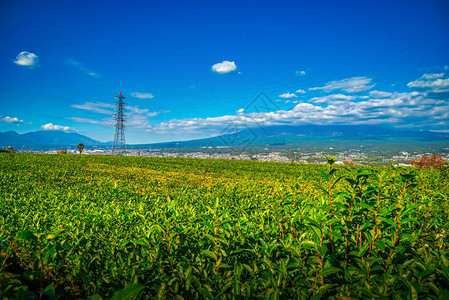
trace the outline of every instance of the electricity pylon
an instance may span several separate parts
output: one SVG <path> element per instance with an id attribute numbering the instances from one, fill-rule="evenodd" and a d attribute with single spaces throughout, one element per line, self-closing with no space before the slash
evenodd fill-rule
<path id="1" fill-rule="evenodd" d="M 114 98 L 119 100 L 115 102 L 115 109 L 116 111 L 114 115 L 115 117 L 115 133 L 113 146 L 112 153 L 115 154 L 122 154 L 126 153 L 125 130 L 125 126 L 126 116 L 125 112 L 126 110 L 125 106 L 126 104 L 123 100 L 127 98 L 122 95 L 122 92 L 120 92 L 120 95 Z"/>

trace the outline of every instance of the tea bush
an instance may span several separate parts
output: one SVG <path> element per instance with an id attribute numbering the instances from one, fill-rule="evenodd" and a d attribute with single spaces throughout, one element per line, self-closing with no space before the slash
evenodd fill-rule
<path id="1" fill-rule="evenodd" d="M 221 299 L 235 298 L 310 299 L 328 298 L 335 299 L 365 298 L 394 299 L 443 299 L 449 297 L 449 224 L 448 179 L 435 170 L 400 167 L 362 168 L 355 166 L 333 166 L 334 158 L 328 158 L 328 165 L 305 165 L 249 161 L 73 155 L 0 154 L 0 298 L 100 298 L 129 299 L 166 298 L 185 299 L 198 298 Z"/>

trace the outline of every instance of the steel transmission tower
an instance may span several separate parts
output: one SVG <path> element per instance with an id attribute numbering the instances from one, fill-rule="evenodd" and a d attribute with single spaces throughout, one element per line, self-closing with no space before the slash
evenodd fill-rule
<path id="1" fill-rule="evenodd" d="M 125 125 L 126 117 L 125 110 L 126 112 L 125 104 L 126 104 L 123 100 L 127 98 L 122 95 L 122 92 L 120 92 L 120 95 L 115 97 L 116 101 L 115 106 L 116 113 L 114 114 L 115 118 L 115 133 L 113 146 L 112 153 L 115 154 L 122 154 L 126 153 L 125 130 Z"/>

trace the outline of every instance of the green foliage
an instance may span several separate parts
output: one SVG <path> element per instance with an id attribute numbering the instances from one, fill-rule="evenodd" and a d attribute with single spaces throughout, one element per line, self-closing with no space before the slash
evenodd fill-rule
<path id="1" fill-rule="evenodd" d="M 61 298 L 124 299 L 167 298 L 182 299 L 202 298 L 291 299 L 374 299 L 416 299 L 420 298 L 443 299 L 449 297 L 449 183 L 447 177 L 432 169 L 342 167 L 334 165 L 335 158 L 327 158 L 328 165 L 304 165 L 245 161 L 101 156 L 67 156 L 23 154 L 12 155 L 0 154 L 0 299 L 56 299 Z"/>
<path id="2" fill-rule="evenodd" d="M 82 143 L 78 143 L 77 148 L 79 152 L 79 154 L 83 154 L 82 153 L 84 149 L 84 144 Z"/>
<path id="3" fill-rule="evenodd" d="M 4 149 L 0 149 L 0 153 L 16 153 L 16 150 L 12 147 L 8 146 Z"/>

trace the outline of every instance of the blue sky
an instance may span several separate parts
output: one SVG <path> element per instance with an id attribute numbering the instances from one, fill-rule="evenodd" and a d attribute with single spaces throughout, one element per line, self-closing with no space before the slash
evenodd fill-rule
<path id="1" fill-rule="evenodd" d="M 2 0 L 0 4 L 0 95 L 2 102 L 0 113 L 0 131 L 14 130 L 20 133 L 41 130 L 60 130 L 80 133 L 101 141 L 113 141 L 113 101 L 121 90 L 127 98 L 128 117 L 126 135 L 128 143 L 146 143 L 207 137 L 219 134 L 230 124 L 245 126 L 288 124 L 375 124 L 420 130 L 449 131 L 449 3 L 445 1 L 152 1 L 36 1 Z M 271 108 L 262 111 L 250 103 L 263 91 Z"/>

